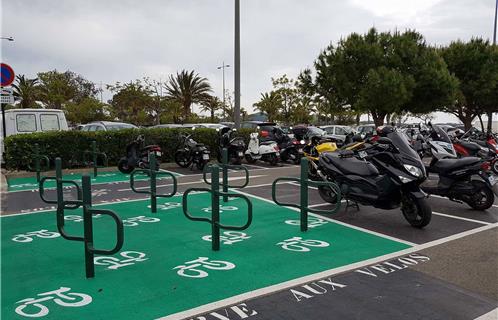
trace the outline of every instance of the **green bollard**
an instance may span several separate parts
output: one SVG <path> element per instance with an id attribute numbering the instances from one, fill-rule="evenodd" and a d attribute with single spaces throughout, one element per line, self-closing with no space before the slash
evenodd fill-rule
<path id="1" fill-rule="evenodd" d="M 212 230 L 212 250 L 219 251 L 220 247 L 220 228 L 219 224 L 220 220 L 219 195 L 217 192 L 211 192 L 212 206 L 212 215 L 211 219 L 212 223 L 211 222 Z M 217 165 L 213 165 L 212 170 L 211 176 L 212 186 L 211 184 L 212 190 L 219 190 L 219 168 Z M 225 195 L 222 196 L 225 198 Z"/>
<path id="2" fill-rule="evenodd" d="M 35 142 L 34 147 L 34 154 L 33 159 L 34 157 L 36 176 L 38 184 L 39 183 L 41 179 L 41 172 L 42 170 L 40 161 L 43 159 L 44 161 L 45 159 L 45 166 L 43 170 L 44 171 L 50 170 L 49 169 L 50 161 L 48 157 L 45 155 L 41 155 L 40 152 L 39 144 Z M 33 171 L 33 169 L 28 163 L 28 169 L 32 171 Z"/>
<path id="3" fill-rule="evenodd" d="M 155 154 L 150 152 L 149 157 L 149 165 L 151 169 L 150 172 L 150 182 L 151 202 L 151 209 L 153 213 L 157 213 L 157 196 L 156 171 L 156 161 Z"/>
<path id="4" fill-rule="evenodd" d="M 97 145 L 96 141 L 92 141 L 92 149 L 94 173 L 94 177 L 97 177 Z"/>
<path id="5" fill-rule="evenodd" d="M 222 152 L 222 165 L 223 163 L 222 170 L 223 188 L 223 192 L 226 193 L 228 192 L 228 149 L 223 147 Z M 223 195 L 223 202 L 228 202 L 228 197 L 227 195 Z"/>
<path id="6" fill-rule="evenodd" d="M 301 231 L 308 231 L 308 205 L 309 201 L 308 196 L 308 162 L 307 158 L 301 158 L 301 166 L 300 179 L 301 183 L 300 190 L 301 194 L 300 201 L 300 207 L 301 212 L 300 217 L 301 221 L 300 226 Z"/>

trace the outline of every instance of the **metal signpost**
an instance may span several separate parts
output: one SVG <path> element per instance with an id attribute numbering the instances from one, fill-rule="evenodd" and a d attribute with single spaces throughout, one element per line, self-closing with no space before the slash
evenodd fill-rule
<path id="1" fill-rule="evenodd" d="M 1 97 L 0 105 L 1 105 L 2 118 L 3 138 L 7 137 L 6 136 L 6 132 L 5 109 L 5 104 L 11 104 L 14 102 L 12 89 L 8 88 L 3 88 L 9 86 L 13 83 L 15 78 L 15 74 L 13 69 L 8 65 L 4 63 L 1 63 L 0 68 L 0 73 L 1 79 L 0 84 L 2 92 Z M 4 92 L 6 93 L 4 96 Z"/>

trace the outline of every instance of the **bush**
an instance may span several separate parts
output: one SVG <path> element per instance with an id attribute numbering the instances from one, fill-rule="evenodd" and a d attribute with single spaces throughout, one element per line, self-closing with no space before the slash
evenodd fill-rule
<path id="1" fill-rule="evenodd" d="M 193 139 L 199 143 L 205 144 L 211 152 L 211 158 L 216 159 L 218 147 L 218 133 L 213 129 L 199 129 L 193 130 L 178 128 L 158 128 L 148 129 L 130 129 L 115 131 L 84 132 L 80 131 L 58 131 L 15 135 L 5 138 L 5 164 L 8 170 L 22 170 L 26 169 L 32 158 L 35 143 L 39 144 L 41 154 L 49 156 L 53 166 L 53 160 L 57 157 L 61 157 L 65 168 L 81 165 L 83 160 L 83 151 L 91 149 L 91 142 L 96 140 L 99 151 L 106 153 L 110 166 L 116 165 L 118 160 L 125 155 L 126 145 L 133 140 L 140 134 L 144 135 L 146 144 L 159 144 L 163 152 L 161 162 L 174 162 L 173 156 L 181 141 L 180 134 L 193 134 Z M 242 129 L 238 133 L 248 144 L 250 129 Z"/>

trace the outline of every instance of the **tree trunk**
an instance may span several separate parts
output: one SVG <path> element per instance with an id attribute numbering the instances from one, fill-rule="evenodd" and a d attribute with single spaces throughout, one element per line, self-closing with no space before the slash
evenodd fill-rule
<path id="1" fill-rule="evenodd" d="M 356 125 L 359 126 L 360 124 L 360 119 L 361 115 L 360 114 L 356 114 Z"/>
<path id="2" fill-rule="evenodd" d="M 211 122 L 214 122 L 214 109 L 209 110 L 211 111 Z"/>
<path id="3" fill-rule="evenodd" d="M 382 126 L 384 123 L 384 118 L 385 118 L 387 113 L 383 112 L 379 113 L 375 112 L 371 112 L 374 123 L 376 127 Z"/>
<path id="4" fill-rule="evenodd" d="M 487 133 L 490 134 L 491 134 L 492 130 L 492 125 L 493 113 L 492 111 L 488 111 L 487 114 L 488 118 L 487 129 Z"/>
<path id="5" fill-rule="evenodd" d="M 482 116 L 481 114 L 478 114 L 478 118 L 480 122 L 481 126 L 482 132 L 485 132 L 484 123 L 483 125 Z"/>
<path id="6" fill-rule="evenodd" d="M 464 126 L 464 130 L 467 131 L 472 127 L 472 121 L 473 119 L 469 117 L 463 117 L 459 119 L 463 122 Z"/>

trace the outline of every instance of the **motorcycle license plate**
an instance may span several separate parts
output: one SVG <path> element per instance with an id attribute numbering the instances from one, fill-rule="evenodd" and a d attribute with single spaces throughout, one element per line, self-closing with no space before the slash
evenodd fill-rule
<path id="1" fill-rule="evenodd" d="M 359 157 L 363 159 L 363 158 L 367 157 L 367 153 L 365 151 L 362 151 L 358 152 Z"/>
<path id="2" fill-rule="evenodd" d="M 495 176 L 491 175 L 490 177 L 489 175 L 488 181 L 490 182 L 491 186 L 494 186 L 497 182 L 498 184 L 498 178 Z"/>
<path id="3" fill-rule="evenodd" d="M 203 154 L 202 156 L 203 160 L 209 160 L 209 155 L 207 154 Z"/>
<path id="4" fill-rule="evenodd" d="M 155 154 L 157 157 L 161 157 L 162 156 L 162 152 L 160 152 L 156 151 Z"/>
<path id="5" fill-rule="evenodd" d="M 238 154 L 239 157 L 242 157 L 243 156 L 243 152 L 241 151 L 239 151 Z"/>

